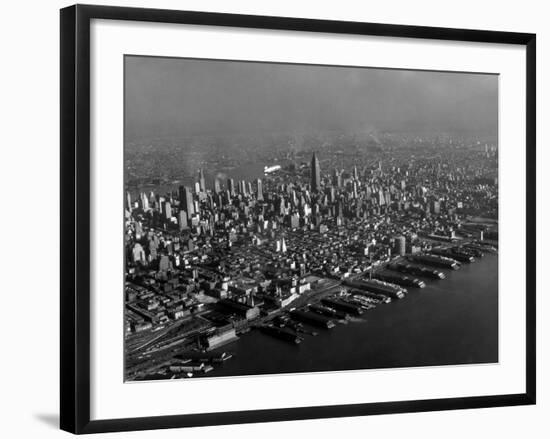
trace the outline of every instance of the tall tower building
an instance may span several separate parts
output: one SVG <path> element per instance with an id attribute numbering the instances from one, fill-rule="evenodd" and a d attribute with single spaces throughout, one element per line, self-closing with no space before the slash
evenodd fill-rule
<path id="1" fill-rule="evenodd" d="M 431 209 L 432 213 L 436 214 L 440 214 L 441 209 L 440 204 L 440 202 L 436 200 L 433 200 L 431 204 Z"/>
<path id="2" fill-rule="evenodd" d="M 206 187 L 204 173 L 202 168 L 200 169 L 199 170 L 199 177 L 198 175 L 200 191 L 202 192 L 206 192 Z"/>
<path id="3" fill-rule="evenodd" d="M 214 190 L 215 194 L 217 194 L 221 192 L 220 183 L 219 179 L 217 178 L 215 178 L 214 183 Z"/>
<path id="4" fill-rule="evenodd" d="M 149 201 L 147 195 L 144 193 L 140 193 L 142 209 L 145 211 L 148 211 L 149 209 Z"/>
<path id="5" fill-rule="evenodd" d="M 171 205 L 169 201 L 166 201 L 162 204 L 164 204 L 164 208 L 165 218 L 169 220 L 172 216 L 172 214 Z"/>
<path id="6" fill-rule="evenodd" d="M 231 197 L 235 196 L 235 184 L 233 179 L 231 178 L 229 178 L 227 182 L 227 188 L 230 194 Z"/>
<path id="7" fill-rule="evenodd" d="M 127 192 L 127 209 L 131 214 L 132 210 L 132 201 L 130 192 Z"/>
<path id="8" fill-rule="evenodd" d="M 180 209 L 183 210 L 184 206 L 187 213 L 187 218 L 190 219 L 195 211 L 194 206 L 193 193 L 189 187 L 180 186 L 179 189 Z"/>
<path id="9" fill-rule="evenodd" d="M 321 184 L 321 172 L 319 162 L 317 158 L 316 153 L 314 152 L 312 157 L 311 164 L 311 188 L 312 192 L 315 192 L 319 191 Z"/>
<path id="10" fill-rule="evenodd" d="M 239 183 L 239 192 L 243 195 L 247 195 L 246 186 L 246 181 L 242 180 Z"/>
<path id="11" fill-rule="evenodd" d="M 337 187 L 341 187 L 341 176 L 340 172 L 336 169 L 334 169 L 333 173 L 333 177 L 332 182 L 333 186 Z"/>
<path id="12" fill-rule="evenodd" d="M 178 222 L 180 231 L 184 230 L 188 228 L 187 214 L 184 210 L 180 210 L 179 214 L 178 215 Z"/>
<path id="13" fill-rule="evenodd" d="M 153 191 L 151 191 L 149 197 L 149 206 L 154 209 L 158 208 L 157 202 L 157 198 Z"/>
<path id="14" fill-rule="evenodd" d="M 383 205 L 386 204 L 385 195 L 382 189 L 379 189 L 378 196 L 379 205 Z"/>
<path id="15" fill-rule="evenodd" d="M 343 215 L 343 208 L 341 200 L 338 200 L 336 203 L 336 209 L 335 213 L 336 217 L 342 217 Z"/>
<path id="16" fill-rule="evenodd" d="M 185 210 L 186 206 L 185 201 L 185 189 L 183 185 L 180 185 L 178 189 L 178 194 L 179 206 L 181 210 Z"/>
<path id="17" fill-rule="evenodd" d="M 394 238 L 394 254 L 401 256 L 404 256 L 406 253 L 406 238 L 403 236 L 398 236 Z"/>
<path id="18" fill-rule="evenodd" d="M 263 192 L 262 181 L 261 179 L 257 179 L 257 200 L 263 200 Z"/>

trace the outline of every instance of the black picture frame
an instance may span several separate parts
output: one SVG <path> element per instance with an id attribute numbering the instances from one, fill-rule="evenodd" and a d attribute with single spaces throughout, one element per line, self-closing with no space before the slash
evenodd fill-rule
<path id="1" fill-rule="evenodd" d="M 60 336 L 60 425 L 62 429 L 76 434 L 261 422 L 413 412 L 535 404 L 536 396 L 535 306 L 536 284 L 536 255 L 535 242 L 536 190 L 535 159 L 536 127 L 536 34 L 351 22 L 199 12 L 102 6 L 75 5 L 60 10 L 60 64 L 61 198 L 60 247 L 61 251 L 60 292 L 61 321 Z M 527 165 L 526 224 L 526 362 L 526 393 L 488 396 L 307 407 L 216 413 L 187 414 L 120 419 L 90 420 L 90 175 L 90 23 L 91 19 L 122 20 L 297 31 L 446 40 L 520 45 L 526 47 L 526 161 Z"/>

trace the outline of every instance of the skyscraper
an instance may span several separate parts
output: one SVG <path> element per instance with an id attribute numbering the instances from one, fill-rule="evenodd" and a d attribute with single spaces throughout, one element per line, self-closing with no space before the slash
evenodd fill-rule
<path id="1" fill-rule="evenodd" d="M 146 259 L 145 257 L 145 253 L 141 244 L 137 243 L 136 242 L 132 250 L 132 254 L 133 262 L 136 263 L 138 262 L 145 263 Z"/>
<path id="2" fill-rule="evenodd" d="M 242 179 L 239 183 L 239 191 L 242 195 L 246 195 L 247 194 L 246 187 L 246 182 L 243 180 Z"/>
<path id="3" fill-rule="evenodd" d="M 336 169 L 334 169 L 333 173 L 333 177 L 332 182 L 333 186 L 337 187 L 341 187 L 341 176 L 340 172 Z"/>
<path id="4" fill-rule="evenodd" d="M 341 200 L 338 200 L 336 203 L 336 208 L 335 213 L 336 217 L 342 217 L 343 215 L 343 208 Z"/>
<path id="5" fill-rule="evenodd" d="M 204 173 L 202 168 L 200 169 L 199 170 L 199 183 L 200 191 L 202 192 L 206 192 L 206 187 Z"/>
<path id="6" fill-rule="evenodd" d="M 131 213 L 133 209 L 132 208 L 132 201 L 130 192 L 127 192 L 127 210 Z"/>
<path id="7" fill-rule="evenodd" d="M 385 194 L 384 193 L 382 189 L 379 189 L 378 196 L 379 205 L 382 205 L 386 204 Z"/>
<path id="8" fill-rule="evenodd" d="M 189 220 L 195 211 L 194 206 L 193 194 L 189 187 L 180 186 L 179 189 L 180 209 L 184 209 L 184 206 L 187 213 L 187 217 Z"/>
<path id="9" fill-rule="evenodd" d="M 172 216 L 172 214 L 171 205 L 169 201 L 165 201 L 164 204 L 164 208 L 165 218 L 169 220 Z"/>
<path id="10" fill-rule="evenodd" d="M 148 211 L 149 209 L 149 201 L 146 194 L 144 193 L 140 193 L 142 209 L 145 211 Z"/>
<path id="11" fill-rule="evenodd" d="M 230 192 L 230 196 L 235 196 L 235 184 L 233 179 L 231 178 L 229 178 L 227 182 L 227 188 L 229 191 Z"/>
<path id="12" fill-rule="evenodd" d="M 312 157 L 311 164 L 311 188 L 312 192 L 316 192 L 320 189 L 321 177 L 321 172 L 319 162 L 317 158 L 316 153 L 314 152 Z"/>
<path id="13" fill-rule="evenodd" d="M 262 181 L 261 179 L 257 179 L 257 200 L 263 200 L 263 196 Z"/>
<path id="14" fill-rule="evenodd" d="M 397 236 L 395 237 L 394 238 L 394 252 L 392 252 L 396 255 L 403 256 L 406 254 L 406 238 L 403 236 Z"/>
<path id="15" fill-rule="evenodd" d="M 180 210 L 178 217 L 179 229 L 181 230 L 179 231 L 184 230 L 188 228 L 187 214 L 184 210 Z"/>

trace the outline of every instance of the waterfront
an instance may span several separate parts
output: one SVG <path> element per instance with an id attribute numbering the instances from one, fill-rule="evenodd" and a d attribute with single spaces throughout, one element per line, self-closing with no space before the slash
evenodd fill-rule
<path id="1" fill-rule="evenodd" d="M 279 96 L 286 95 L 301 74 L 305 82 L 288 96 L 293 101 L 315 77 L 321 81 L 309 99 L 337 87 L 330 101 L 347 103 L 378 75 L 366 70 L 352 72 L 358 83 L 346 77 L 352 70 L 290 66 L 198 63 L 194 61 L 155 62 L 129 58 L 127 62 L 127 109 L 135 109 L 151 101 L 145 131 L 131 131 L 136 114 L 126 112 L 124 224 L 125 228 L 125 380 L 226 376 L 494 362 L 498 360 L 497 249 L 491 245 L 498 242 L 498 148 L 495 127 L 455 129 L 456 114 L 449 132 L 439 119 L 419 130 L 400 125 L 389 115 L 385 129 L 365 125 L 365 113 L 356 110 L 330 115 L 317 111 L 329 107 L 303 98 L 268 113 L 259 125 L 252 122 L 265 95 L 251 93 L 247 74 L 261 85 L 276 70 L 284 81 L 271 90 Z M 189 105 L 194 99 L 177 99 L 167 115 L 186 115 L 173 133 L 163 123 L 153 130 L 148 120 L 157 116 L 167 94 L 158 95 L 142 77 L 144 71 L 161 67 L 174 73 L 173 90 L 180 90 L 184 73 L 195 70 L 200 101 L 212 99 L 213 106 Z M 496 108 L 496 77 L 474 77 L 467 81 L 490 92 L 483 108 Z M 427 73 L 409 73 L 406 81 L 389 70 L 383 78 L 403 87 L 415 75 L 429 90 L 436 79 Z M 215 128 L 206 118 L 225 106 L 222 124 Z M 279 115 L 295 124 L 299 113 L 307 116 L 307 123 L 290 127 L 280 123 Z M 229 117 L 250 104 L 242 125 Z M 202 79 L 222 72 L 221 89 Z M 228 78 L 234 78 L 237 94 L 226 95 Z M 443 82 L 451 90 L 457 90 L 452 77 Z M 470 265 L 469 261 L 485 252 L 483 260 Z M 415 276 L 425 276 L 426 289 L 420 281 Z M 246 90 L 246 100 L 242 103 L 240 93 Z M 151 92 L 150 100 L 141 98 Z"/>
<path id="2" fill-rule="evenodd" d="M 471 264 L 463 264 L 459 271 L 446 270 L 446 280 L 427 280 L 427 286 L 423 289 L 409 288 L 409 294 L 405 298 L 366 312 L 361 318 L 355 318 L 346 325 L 340 324 L 330 331 L 319 331 L 318 337 L 307 336 L 303 343 L 296 345 L 267 336 L 258 331 L 253 331 L 242 336 L 239 341 L 226 346 L 220 350 L 235 353 L 234 358 L 215 368 L 208 376 L 226 376 L 380 368 L 485 363 L 498 362 L 498 255 L 489 254 Z"/>

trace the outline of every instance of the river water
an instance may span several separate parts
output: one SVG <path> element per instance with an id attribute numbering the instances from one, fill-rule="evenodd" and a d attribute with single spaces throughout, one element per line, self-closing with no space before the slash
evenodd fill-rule
<path id="1" fill-rule="evenodd" d="M 297 346 L 254 330 L 222 349 L 236 355 L 218 367 L 207 376 L 228 376 L 382 368 L 485 363 L 498 362 L 498 255 L 488 254 L 471 264 L 463 264 L 459 271 L 445 270 L 447 278 L 443 280 L 425 280 L 427 285 L 424 289 L 409 288 L 409 293 L 404 299 L 381 305 L 346 324 L 338 324 L 331 330 L 315 329 L 320 334 L 316 337 L 305 335 L 304 341 Z"/>

